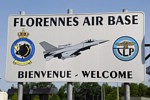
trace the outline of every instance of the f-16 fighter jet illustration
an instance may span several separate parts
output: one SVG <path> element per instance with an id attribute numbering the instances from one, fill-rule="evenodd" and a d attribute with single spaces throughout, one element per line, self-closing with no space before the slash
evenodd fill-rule
<path id="1" fill-rule="evenodd" d="M 94 40 L 91 39 L 84 41 L 80 43 L 74 45 L 68 44 L 64 45 L 60 45 L 57 47 L 54 46 L 44 41 L 39 43 L 41 44 L 40 45 L 46 50 L 42 53 L 44 54 L 44 59 L 45 57 L 46 61 L 51 60 L 51 59 L 56 57 L 60 59 L 64 59 L 63 60 L 67 58 L 70 58 L 75 57 L 81 54 L 81 51 L 84 51 L 91 48 L 93 46 L 107 42 L 109 40 Z"/>

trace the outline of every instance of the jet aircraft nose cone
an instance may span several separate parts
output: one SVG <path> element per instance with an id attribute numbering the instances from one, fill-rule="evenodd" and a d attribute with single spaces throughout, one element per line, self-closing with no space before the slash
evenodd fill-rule
<path id="1" fill-rule="evenodd" d="M 110 40 L 101 40 L 100 42 L 99 40 L 99 45 L 100 43 L 104 43 Z"/>

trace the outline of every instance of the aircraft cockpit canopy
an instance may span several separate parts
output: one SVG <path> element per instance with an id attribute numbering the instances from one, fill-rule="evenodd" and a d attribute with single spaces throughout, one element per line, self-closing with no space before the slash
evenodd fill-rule
<path id="1" fill-rule="evenodd" d="M 88 39 L 90 40 L 86 40 L 85 43 L 89 43 L 94 42 L 94 39 Z"/>

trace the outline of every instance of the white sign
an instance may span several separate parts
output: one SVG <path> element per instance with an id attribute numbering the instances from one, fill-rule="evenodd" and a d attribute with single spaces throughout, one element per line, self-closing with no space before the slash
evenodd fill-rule
<path id="1" fill-rule="evenodd" d="M 132 13 L 118 13 L 96 14 L 86 14 L 52 15 L 17 15 L 9 17 L 7 52 L 6 75 L 6 80 L 12 82 L 44 82 L 59 81 L 82 82 L 140 82 L 145 80 L 145 71 L 144 62 L 142 62 L 142 58 L 144 57 L 143 52 L 144 26 L 144 14 L 140 12 L 134 12 Z"/>

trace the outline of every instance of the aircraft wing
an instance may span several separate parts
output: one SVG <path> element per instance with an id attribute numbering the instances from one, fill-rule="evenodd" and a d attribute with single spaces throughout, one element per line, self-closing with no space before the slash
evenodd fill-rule
<path id="1" fill-rule="evenodd" d="M 75 56 L 78 56 L 76 54 L 77 50 L 75 49 L 73 50 L 72 50 L 64 52 L 61 54 L 62 58 L 67 58 Z"/>

